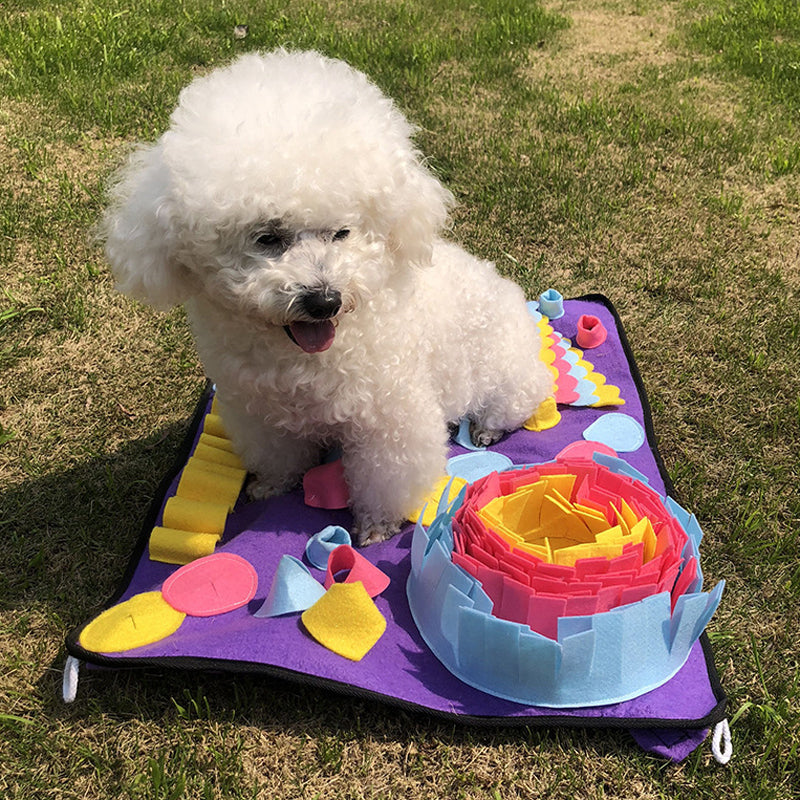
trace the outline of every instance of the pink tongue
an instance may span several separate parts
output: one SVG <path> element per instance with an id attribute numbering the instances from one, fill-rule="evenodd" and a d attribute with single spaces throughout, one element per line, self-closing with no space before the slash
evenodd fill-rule
<path id="1" fill-rule="evenodd" d="M 335 327 L 330 319 L 317 322 L 306 322 L 300 321 L 291 323 L 289 326 L 291 333 L 299 347 L 310 354 L 327 350 L 333 342 L 335 334 Z"/>

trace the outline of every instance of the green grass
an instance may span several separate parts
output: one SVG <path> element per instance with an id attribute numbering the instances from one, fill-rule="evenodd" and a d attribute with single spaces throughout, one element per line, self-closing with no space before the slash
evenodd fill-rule
<path id="1" fill-rule="evenodd" d="M 458 10 L 451 16 L 449 2 L 405 3 L 355 2 L 344 16 L 334 3 L 285 3 L 272 1 L 217 3 L 188 0 L 179 4 L 159 0 L 134 4 L 96 0 L 85 0 L 77 5 L 43 3 L 36 9 L 14 12 L 12 2 L 7 26 L 0 30 L 0 52 L 7 54 L 0 75 L 9 95 L 53 102 L 55 109 L 82 129 L 95 128 L 104 134 L 154 133 L 172 108 L 175 94 L 197 68 L 213 66 L 244 50 L 285 45 L 334 53 L 360 67 L 372 66 L 371 76 L 394 95 L 427 88 L 442 65 L 453 59 L 468 63 L 475 74 L 498 79 L 513 70 L 520 53 L 565 24 L 562 17 L 543 12 L 538 5 L 510 0 L 489 0 L 474 10 Z M 247 43 L 232 36 L 235 24 L 248 24 Z"/>
<path id="2" fill-rule="evenodd" d="M 553 3 L 441 0 L 325 2 L 55 2 L 5 2 L 0 37 L 0 531 L 4 544 L 0 586 L 0 796 L 7 798 L 495 797 L 786 798 L 799 795 L 800 667 L 795 635 L 800 623 L 800 461 L 798 224 L 800 220 L 799 13 L 794 2 L 747 0 L 577 0 Z M 661 451 L 682 503 L 698 515 L 705 532 L 702 564 L 708 581 L 727 580 L 726 594 L 709 630 L 731 706 L 735 755 L 729 768 L 716 767 L 705 744 L 679 766 L 667 766 L 637 750 L 623 731 L 475 731 L 280 682 L 210 675 L 84 674 L 75 705 L 63 706 L 58 697 L 64 634 L 96 611 L 116 587 L 157 483 L 173 459 L 203 380 L 182 312 L 158 315 L 117 295 L 90 232 L 102 206 L 104 179 L 132 141 L 153 138 L 164 128 L 179 91 L 192 77 L 244 51 L 281 45 L 318 48 L 367 71 L 420 126 L 419 145 L 459 200 L 452 234 L 521 283 L 531 297 L 552 285 L 568 296 L 599 289 L 611 298 L 621 313 L 651 400 Z M 236 23 L 250 26 L 246 39 L 233 38 Z"/>
<path id="3" fill-rule="evenodd" d="M 732 71 L 753 79 L 767 92 L 778 100 L 796 108 L 800 103 L 800 7 L 791 0 L 752 0 L 748 2 L 728 2 L 723 1 L 698 4 L 707 11 L 691 28 L 690 35 L 693 42 L 709 52 L 714 53 L 717 61 Z"/>

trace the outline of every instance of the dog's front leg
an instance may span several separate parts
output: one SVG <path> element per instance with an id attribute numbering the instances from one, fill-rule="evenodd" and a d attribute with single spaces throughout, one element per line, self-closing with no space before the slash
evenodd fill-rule
<path id="1" fill-rule="evenodd" d="M 221 403 L 223 423 L 236 451 L 247 469 L 253 476 L 247 487 L 247 493 L 253 499 L 262 499 L 284 493 L 298 484 L 307 470 L 320 462 L 320 448 L 318 444 L 295 436 L 268 424 L 260 417 Z"/>
<path id="2" fill-rule="evenodd" d="M 353 539 L 361 546 L 383 541 L 395 534 L 411 512 L 416 510 L 445 471 L 447 448 L 447 428 L 440 409 L 428 406 L 421 414 L 410 417 L 405 424 L 399 419 L 386 420 L 386 426 L 354 441 L 343 443 L 343 466 L 349 490 L 354 518 Z"/>
<path id="3" fill-rule="evenodd" d="M 260 445 L 256 448 L 252 443 L 247 447 L 252 456 L 245 458 L 245 463 L 253 477 L 246 488 L 250 498 L 256 500 L 282 494 L 292 489 L 299 484 L 303 476 L 310 468 L 320 463 L 320 449 L 317 444 L 272 430 L 268 432 L 262 430 Z"/>

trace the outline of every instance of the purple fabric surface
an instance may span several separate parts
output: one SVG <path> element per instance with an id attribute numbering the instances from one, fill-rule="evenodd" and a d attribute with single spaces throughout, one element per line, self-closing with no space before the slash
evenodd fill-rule
<path id="1" fill-rule="evenodd" d="M 691 729 L 681 728 L 675 729 L 652 728 L 648 729 L 631 729 L 630 732 L 634 739 L 644 750 L 676 762 L 681 761 L 694 751 L 704 740 L 708 734 L 708 729 Z"/>
<path id="2" fill-rule="evenodd" d="M 249 606 L 212 618 L 187 618 L 176 633 L 154 644 L 102 658 L 104 664 L 132 665 L 177 657 L 228 663 L 225 668 L 255 664 L 287 671 L 287 677 L 313 676 L 395 701 L 413 704 L 436 712 L 482 718 L 512 718 L 580 724 L 642 725 L 646 720 L 659 721 L 658 728 L 667 728 L 673 719 L 677 729 L 703 719 L 719 704 L 699 641 L 681 671 L 662 687 L 623 703 L 586 709 L 550 709 L 530 707 L 499 699 L 467 686 L 451 674 L 428 649 L 416 629 L 406 601 L 405 584 L 409 569 L 410 525 L 391 540 L 360 551 L 389 576 L 392 584 L 375 602 L 388 623 L 386 633 L 360 662 L 352 662 L 327 650 L 305 633 L 298 615 L 267 619 L 253 617 L 266 596 L 281 556 L 286 553 L 302 558 L 309 537 L 331 523 L 349 528 L 351 521 L 348 511 L 326 511 L 305 506 L 300 489 L 282 497 L 248 504 L 241 500 L 229 520 L 219 550 L 244 556 L 256 569 L 260 580 L 256 596 Z M 625 406 L 604 408 L 560 407 L 562 421 L 553 429 L 539 433 L 519 430 L 492 448 L 509 456 L 517 464 L 549 461 L 566 445 L 582 438 L 582 431 L 603 414 L 626 413 L 647 427 L 643 406 L 612 314 L 603 303 L 587 300 L 565 301 L 565 316 L 552 324 L 555 329 L 574 340 L 579 315 L 595 314 L 609 330 L 608 341 L 598 348 L 586 351 L 583 357 L 620 390 Z M 665 735 L 636 734 L 645 748 L 672 758 L 682 758 L 702 741 L 705 731 L 693 730 L 685 737 L 671 729 Z M 120 601 L 142 592 L 157 589 L 177 567 L 149 561 L 145 550 Z M 653 450 L 647 443 L 637 451 L 619 455 L 648 478 L 652 487 L 662 495 L 666 491 Z M 311 573 L 321 581 L 325 575 L 311 566 Z M 452 455 L 466 451 L 454 445 Z M 175 492 L 175 480 L 166 497 Z"/>

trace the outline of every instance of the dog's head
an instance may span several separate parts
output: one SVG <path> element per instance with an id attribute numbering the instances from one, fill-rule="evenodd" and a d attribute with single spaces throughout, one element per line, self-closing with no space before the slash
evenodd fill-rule
<path id="1" fill-rule="evenodd" d="M 102 223 L 106 252 L 121 290 L 156 307 L 170 307 L 199 292 L 259 325 L 282 325 L 301 348 L 314 353 L 331 345 L 335 317 L 359 306 L 405 273 L 429 263 L 433 239 L 445 223 L 452 198 L 424 166 L 411 141 L 413 129 L 395 106 L 363 75 L 344 63 L 309 52 L 291 53 L 281 50 L 265 55 L 248 55 L 195 81 L 183 91 L 167 132 L 155 144 L 137 148 L 111 191 L 111 202 Z"/>

